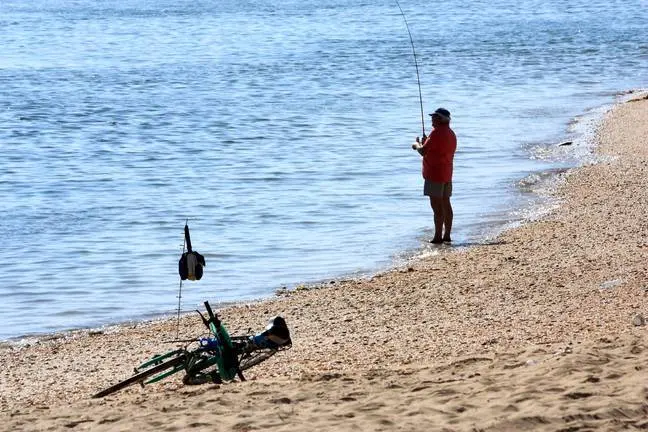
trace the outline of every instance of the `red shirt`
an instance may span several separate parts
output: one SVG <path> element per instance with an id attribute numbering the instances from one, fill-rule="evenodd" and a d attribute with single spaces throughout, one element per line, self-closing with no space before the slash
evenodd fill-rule
<path id="1" fill-rule="evenodd" d="M 453 167 L 453 160 L 456 149 L 456 135 L 448 125 L 442 125 L 433 129 L 429 136 L 425 141 L 423 145 L 424 149 L 423 163 L 422 172 L 424 179 L 434 182 L 445 183 L 452 181 Z"/>

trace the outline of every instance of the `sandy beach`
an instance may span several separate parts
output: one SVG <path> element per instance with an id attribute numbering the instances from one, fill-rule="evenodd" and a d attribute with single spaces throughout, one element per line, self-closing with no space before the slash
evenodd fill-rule
<path id="1" fill-rule="evenodd" d="M 0 347 L 0 430 L 176 431 L 180 430 L 231 431 L 392 431 L 523 431 L 648 430 L 648 330 L 642 319 L 648 317 L 648 97 L 637 93 L 634 98 L 608 112 L 597 130 L 597 151 L 601 162 L 570 171 L 556 193 L 557 207 L 542 219 L 508 231 L 487 244 L 466 248 L 457 248 L 363 280 L 335 281 L 315 289 L 295 290 L 260 303 L 235 306 L 219 311 L 232 334 L 262 328 L 269 317 L 280 314 L 287 318 L 293 337 L 293 348 L 248 371 L 247 382 L 184 387 L 180 375 L 143 388 L 136 386 L 102 399 L 90 399 L 92 394 L 130 375 L 134 365 L 174 346 L 163 342 L 176 337 L 176 321 L 143 323 L 48 338 L 26 347 Z M 180 337 L 191 337 L 204 332 L 197 315 L 183 317 Z"/>

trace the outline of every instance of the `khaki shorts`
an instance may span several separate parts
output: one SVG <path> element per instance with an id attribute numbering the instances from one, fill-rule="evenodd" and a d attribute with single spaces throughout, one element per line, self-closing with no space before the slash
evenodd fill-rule
<path id="1" fill-rule="evenodd" d="M 432 197 L 450 197 L 452 194 L 452 182 L 443 183 L 437 182 L 433 182 L 425 179 L 424 186 L 424 195 Z"/>

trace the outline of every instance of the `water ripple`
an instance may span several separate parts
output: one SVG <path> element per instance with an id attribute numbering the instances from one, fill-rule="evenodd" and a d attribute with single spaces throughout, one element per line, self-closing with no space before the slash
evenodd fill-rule
<path id="1" fill-rule="evenodd" d="M 204 298 L 225 301 L 269 295 L 279 286 L 374 270 L 419 247 L 430 230 L 430 206 L 421 195 L 420 160 L 409 144 L 421 132 L 417 83 L 408 39 L 394 2 L 351 2 L 344 0 L 261 2 L 223 0 L 179 4 L 171 0 L 79 1 L 70 4 L 54 0 L 0 2 L 0 39 L 4 41 L 0 69 L 4 95 L 0 104 L 0 180 L 4 275 L 0 337 L 94 325 L 172 311 L 177 301 L 177 260 L 182 247 L 182 226 L 189 217 L 196 249 L 209 258 L 204 279 L 188 288 L 183 306 L 190 309 Z M 648 31 L 643 2 L 472 0 L 444 5 L 443 26 L 424 1 L 402 2 L 416 43 L 426 112 L 442 105 L 451 109 L 459 138 L 454 199 L 457 242 L 473 243 L 511 219 L 523 199 L 518 188 L 535 190 L 545 175 L 575 163 L 588 146 L 576 139 L 572 149 L 556 151 L 552 144 L 572 137 L 568 122 L 591 107 L 610 102 L 617 91 L 645 85 L 648 50 L 644 36 Z"/>

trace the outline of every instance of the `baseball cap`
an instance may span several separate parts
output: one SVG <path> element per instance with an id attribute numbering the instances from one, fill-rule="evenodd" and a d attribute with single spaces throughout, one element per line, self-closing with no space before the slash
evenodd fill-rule
<path id="1" fill-rule="evenodd" d="M 436 115 L 447 121 L 450 121 L 451 117 L 450 113 L 447 109 L 443 108 L 439 108 L 433 113 L 428 114 L 432 116 Z"/>

